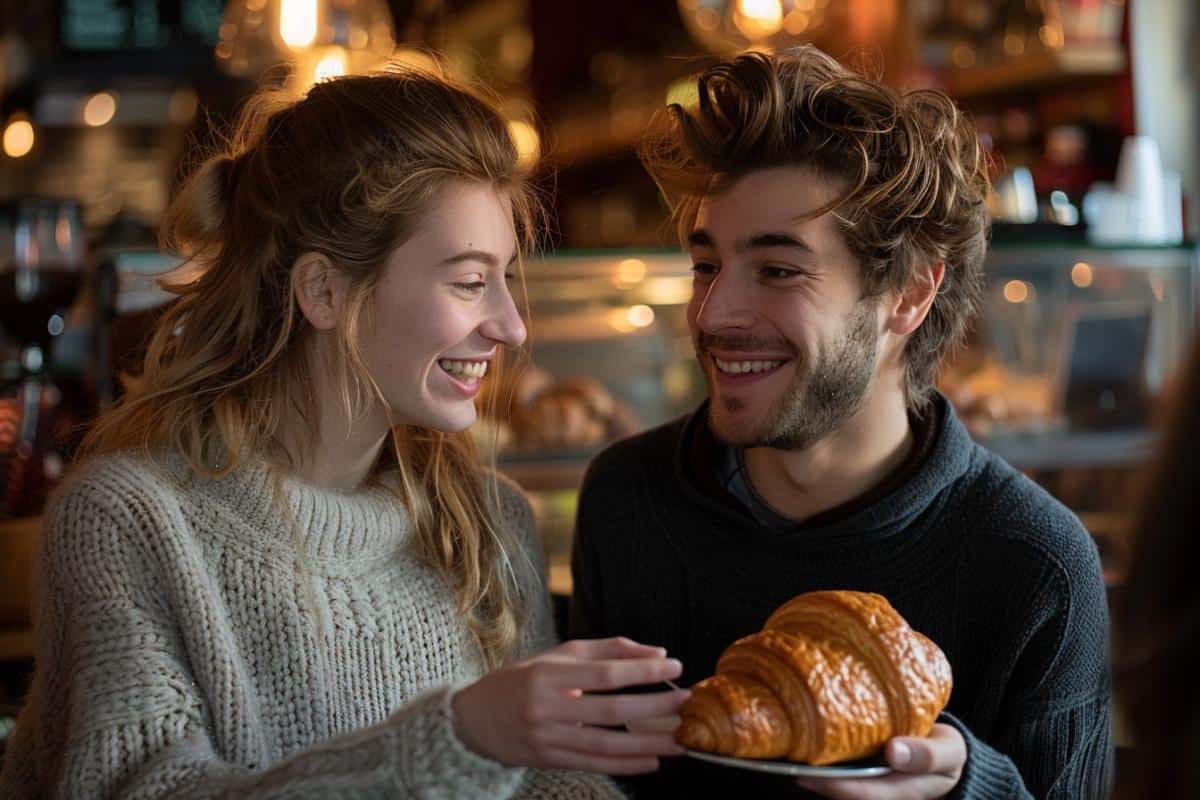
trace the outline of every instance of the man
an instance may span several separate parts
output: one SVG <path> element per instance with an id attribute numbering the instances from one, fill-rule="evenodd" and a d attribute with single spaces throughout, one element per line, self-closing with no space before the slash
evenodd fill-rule
<path id="1" fill-rule="evenodd" d="M 902 94 L 854 75 L 814 48 L 773 56 L 751 53 L 713 67 L 700 78 L 698 104 L 672 107 L 651 131 L 642 158 L 669 200 L 694 264 L 694 290 L 687 317 L 710 398 L 695 414 L 615 445 L 594 460 L 581 492 L 573 566 L 572 637 L 623 635 L 664 647 L 684 664 L 684 686 L 710 676 L 724 647 L 758 629 L 776 607 L 800 592 L 835 588 L 878 592 L 947 653 L 955 687 L 947 709 L 928 738 L 896 738 L 884 750 L 893 774 L 865 780 L 792 780 L 680 758 L 630 785 L 640 797 L 797 797 L 806 789 L 831 798 L 1093 798 L 1106 793 L 1112 760 L 1106 600 L 1096 549 L 1075 516 L 1029 480 L 974 443 L 933 385 L 940 356 L 961 340 L 978 297 L 988 229 L 986 164 L 972 127 L 945 96 L 931 91 Z"/>

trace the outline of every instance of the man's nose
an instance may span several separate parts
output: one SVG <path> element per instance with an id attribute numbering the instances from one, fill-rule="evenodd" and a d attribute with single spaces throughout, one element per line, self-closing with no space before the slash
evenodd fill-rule
<path id="1" fill-rule="evenodd" d="M 703 331 L 712 332 L 732 328 L 747 328 L 753 324 L 754 314 L 749 302 L 748 292 L 733 275 L 726 271 L 722 271 L 704 289 L 704 295 L 697 316 L 697 324 Z"/>

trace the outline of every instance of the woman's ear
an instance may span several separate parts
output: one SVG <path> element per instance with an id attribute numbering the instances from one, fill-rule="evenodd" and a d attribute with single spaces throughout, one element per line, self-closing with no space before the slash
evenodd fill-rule
<path id="1" fill-rule="evenodd" d="M 318 330 L 331 330 L 336 327 L 342 311 L 347 292 L 347 276 L 335 267 L 325 255 L 309 251 L 298 257 L 292 268 L 292 284 L 296 299 L 306 319 Z"/>
<path id="2" fill-rule="evenodd" d="M 940 261 L 927 264 L 917 269 L 912 281 L 897 297 L 888 321 L 888 330 L 897 335 L 908 335 L 915 331 L 926 318 L 945 276 L 945 263 Z"/>

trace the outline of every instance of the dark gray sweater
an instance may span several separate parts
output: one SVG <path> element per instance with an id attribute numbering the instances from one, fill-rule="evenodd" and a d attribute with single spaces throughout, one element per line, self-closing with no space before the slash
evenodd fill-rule
<path id="1" fill-rule="evenodd" d="M 900 482 L 841 513 L 825 514 L 784 534 L 763 525 L 736 499 L 705 481 L 704 446 L 711 443 L 705 410 L 614 445 L 594 459 L 580 497 L 574 557 L 570 633 L 574 639 L 619 635 L 665 647 L 685 665 L 680 684 L 689 685 L 711 675 L 721 651 L 736 639 L 758 630 L 774 608 L 799 593 L 821 589 L 853 589 L 881 593 L 909 622 L 943 648 L 953 667 L 954 689 L 942 721 L 957 726 L 967 741 L 968 759 L 954 798 L 1103 798 L 1112 773 L 1111 703 L 1107 606 L 1097 550 L 1076 517 L 1037 485 L 973 441 L 940 395 L 929 440 Z M 659 772 L 628 783 L 639 797 L 804 797 L 791 779 L 714 766 L 684 757 L 665 761 Z"/>

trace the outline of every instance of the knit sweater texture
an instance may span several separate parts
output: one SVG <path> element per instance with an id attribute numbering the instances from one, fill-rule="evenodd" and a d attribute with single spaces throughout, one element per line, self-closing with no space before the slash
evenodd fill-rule
<path id="1" fill-rule="evenodd" d="M 1096 547 L 1075 516 L 1042 489 L 971 439 L 943 397 L 938 396 L 937 426 L 923 458 L 899 485 L 840 514 L 827 514 L 782 533 L 759 522 L 734 499 L 714 492 L 695 477 L 696 437 L 709 437 L 705 410 L 608 448 L 590 467 L 580 499 L 573 563 L 572 638 L 619 634 L 664 647 L 685 666 L 679 684 L 690 685 L 713 674 L 719 654 L 732 642 L 759 629 L 774 609 L 797 594 L 813 590 L 850 589 L 882 593 L 912 626 L 939 645 L 952 664 L 954 687 L 943 722 L 956 726 L 967 741 L 967 762 L 951 798 L 987 799 L 1092 800 L 1106 795 L 1113 765 L 1107 604 Z M 684 758 L 666 760 L 660 772 L 630 781 L 638 797 L 805 797 L 789 778 L 711 765 Z"/>
<path id="2" fill-rule="evenodd" d="M 444 578 L 412 553 L 413 523 L 394 491 L 384 486 L 340 493 L 285 479 L 277 496 L 270 469 L 250 463 L 221 478 L 197 477 L 176 458 L 153 463 L 129 456 L 100 457 L 71 478 L 47 510 L 38 579 L 35 676 L 0 772 L 0 798 L 260 798 L 270 797 L 541 798 L 620 797 L 612 782 L 600 776 L 508 767 L 472 752 L 455 736 L 450 701 L 454 691 L 485 673 L 481 656 Z M 523 545 L 511 559 L 528 603 L 516 659 L 554 645 L 553 624 L 531 509 L 517 488 L 500 481 L 500 520 Z M 286 521 L 276 496 L 296 520 L 294 529 Z"/>

